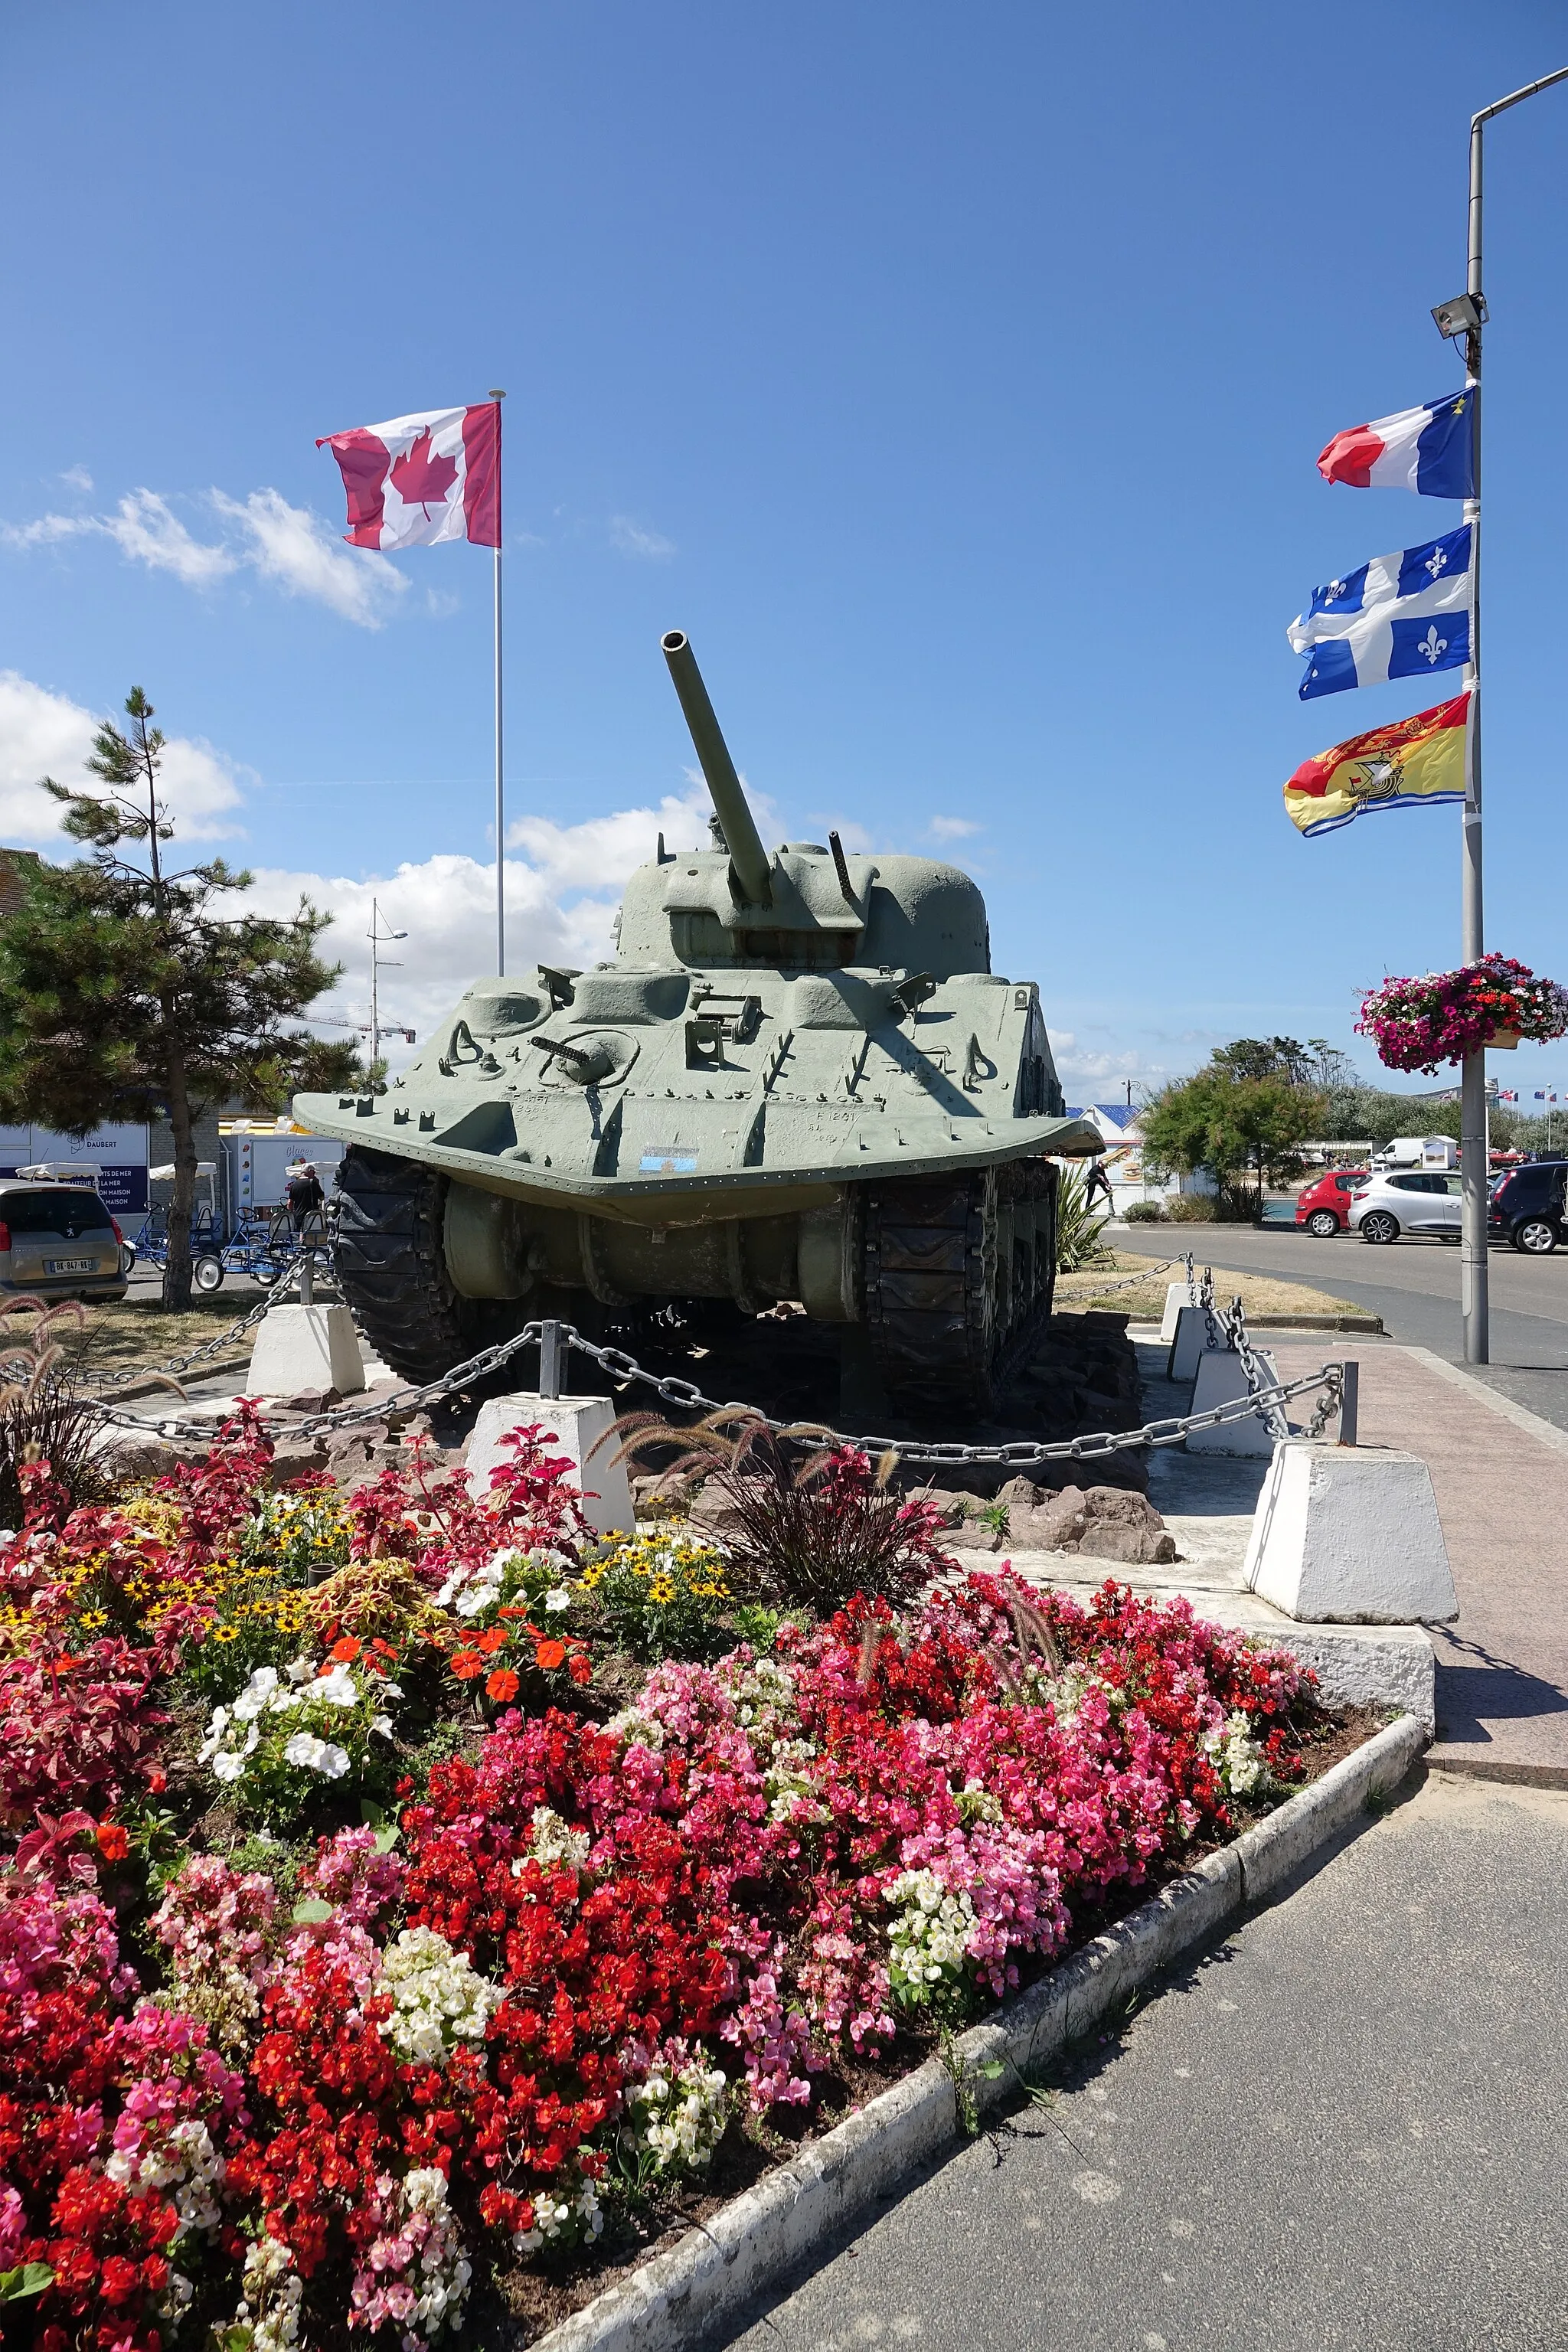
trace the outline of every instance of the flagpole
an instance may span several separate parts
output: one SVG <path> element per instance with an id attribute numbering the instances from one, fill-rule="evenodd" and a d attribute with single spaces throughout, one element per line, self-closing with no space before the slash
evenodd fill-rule
<path id="1" fill-rule="evenodd" d="M 502 622 L 502 555 L 500 524 L 500 481 L 499 421 L 498 417 L 497 487 L 498 538 L 493 551 L 493 615 L 495 804 L 494 821 L 496 853 L 496 970 L 499 977 L 505 973 L 504 817 L 503 751 Z M 491 387 L 489 396 L 499 404 L 505 396 L 504 391 Z"/>
<path id="2" fill-rule="evenodd" d="M 1464 674 L 1470 696 L 1462 857 L 1462 961 L 1468 965 L 1484 954 L 1480 693 L 1480 422 L 1481 331 L 1487 315 L 1482 289 L 1483 241 L 1483 136 L 1486 121 L 1568 76 L 1564 67 L 1473 115 L 1470 127 L 1468 224 L 1467 285 L 1470 310 L 1465 331 L 1467 383 L 1473 394 L 1473 495 L 1463 509 L 1471 530 L 1472 590 L 1469 660 Z M 1488 1229 L 1489 1158 L 1484 1049 L 1466 1055 L 1461 1064 L 1461 1156 L 1462 1172 L 1461 1303 L 1465 1361 L 1480 1364 L 1489 1362 L 1489 1302 Z"/>

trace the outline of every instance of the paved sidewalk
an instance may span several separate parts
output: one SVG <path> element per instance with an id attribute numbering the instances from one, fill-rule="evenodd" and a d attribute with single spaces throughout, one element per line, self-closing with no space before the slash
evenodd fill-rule
<path id="1" fill-rule="evenodd" d="M 1361 1364 L 1361 1442 L 1402 1447 L 1421 1454 L 1430 1468 L 1460 1603 L 1460 1618 L 1454 1627 L 1435 1629 L 1438 1736 L 1431 1760 L 1451 1769 L 1568 1783 L 1568 1437 L 1538 1423 L 1510 1401 L 1419 1348 L 1345 1342 Z M 1324 1360 L 1322 1341 L 1269 1342 L 1287 1378 Z"/>
<path id="2" fill-rule="evenodd" d="M 1568 2112 L 1568 2045 L 1552 2021 L 1568 2011 L 1560 1895 L 1568 1871 L 1568 1793 L 1486 1786 L 1433 1772 L 1415 1792 L 1191 1968 L 1120 2030 L 1069 2053 L 1057 2095 L 934 2170 L 731 2342 L 734 2352 L 1539 2352 L 1568 2343 L 1561 2150 Z"/>

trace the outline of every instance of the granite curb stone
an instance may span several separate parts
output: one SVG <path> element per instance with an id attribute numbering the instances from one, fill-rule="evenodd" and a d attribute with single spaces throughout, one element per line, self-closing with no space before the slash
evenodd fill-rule
<path id="1" fill-rule="evenodd" d="M 1394 1790 L 1430 1739 L 1429 1726 L 1405 1714 L 1228 1847 L 1210 1856 L 955 2043 L 955 2072 L 932 2058 L 776 2170 L 538 2340 L 533 2352 L 664 2352 L 737 2318 L 752 2300 L 963 2134 L 956 2071 L 976 2112 L 1006 2101 L 1027 2068 L 1038 2068 L 1245 1906 L 1266 1899 L 1300 1864 L 1366 1811 L 1369 1800 Z"/>

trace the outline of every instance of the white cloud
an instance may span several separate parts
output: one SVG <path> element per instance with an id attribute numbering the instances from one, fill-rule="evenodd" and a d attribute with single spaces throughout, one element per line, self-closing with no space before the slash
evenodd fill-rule
<path id="1" fill-rule="evenodd" d="M 609 527 L 610 542 L 619 552 L 645 560 L 664 560 L 677 552 L 675 543 L 661 534 L 638 524 L 633 518 L 624 515 L 611 517 Z"/>
<path id="2" fill-rule="evenodd" d="M 982 832 L 984 827 L 977 822 L 952 815 L 937 814 L 931 819 L 927 828 L 928 835 L 938 841 L 952 841 L 971 837 Z"/>
<path id="3" fill-rule="evenodd" d="M 634 808 L 564 826 L 542 816 L 520 818 L 507 828 L 507 847 L 521 849 L 553 888 L 595 893 L 621 888 L 633 869 L 654 857 L 657 835 L 662 830 L 668 849 L 706 845 L 710 803 L 700 782 L 683 799 L 667 794 L 657 808 Z"/>
<path id="4" fill-rule="evenodd" d="M 4 525 L 3 535 L 6 543 L 24 549 L 86 535 L 104 536 L 115 541 L 127 559 L 144 562 L 150 569 L 168 571 L 187 585 L 204 587 L 236 570 L 238 559 L 226 547 L 196 541 L 162 497 L 142 488 L 122 497 L 113 514 L 99 517 L 72 517 L 51 513 L 23 526 Z"/>
<path id="5" fill-rule="evenodd" d="M 493 969 L 495 868 L 463 856 L 442 854 L 417 864 L 405 863 L 384 877 L 353 878 L 279 867 L 258 870 L 247 899 L 258 910 L 280 915 L 292 912 L 301 893 L 335 917 L 321 950 L 348 968 L 336 993 L 321 1006 L 355 1022 L 369 1018 L 369 932 L 373 897 L 378 901 L 382 927 L 409 933 L 395 950 L 401 969 L 384 968 L 379 989 L 382 1015 L 413 1025 L 421 1040 L 472 982 Z M 613 955 L 614 902 L 589 898 L 563 907 L 551 877 L 519 859 L 507 860 L 508 969 L 521 972 L 540 961 L 582 969 Z M 416 1051 L 394 1039 L 386 1050 L 398 1067 Z"/>
<path id="6" fill-rule="evenodd" d="M 0 830 L 7 840 L 55 843 L 64 851 L 57 804 L 37 786 L 46 772 L 66 785 L 93 784 L 85 765 L 98 720 L 86 708 L 12 671 L 0 672 Z M 222 837 L 237 830 L 232 819 L 241 798 L 242 773 L 205 740 L 175 737 L 165 747 L 161 782 L 181 837 L 191 840 Z"/>
<path id="7" fill-rule="evenodd" d="M 314 510 L 292 506 L 273 488 L 258 489 L 238 502 L 216 490 L 208 494 L 211 506 L 227 529 L 216 542 L 196 539 L 163 496 L 141 488 L 121 498 L 112 514 L 96 516 L 46 515 L 26 524 L 0 524 L 0 541 L 23 551 L 89 535 L 111 539 L 128 560 L 170 573 L 190 587 L 205 589 L 245 568 L 252 570 L 288 593 L 310 598 L 360 626 L 378 629 L 409 585 L 395 565 L 371 551 L 349 549 Z"/>
<path id="8" fill-rule="evenodd" d="M 85 493 L 93 488 L 93 478 L 84 465 L 78 464 L 67 468 L 58 478 L 63 484 Z"/>
<path id="9" fill-rule="evenodd" d="M 143 562 L 153 570 L 167 570 L 186 585 L 204 587 L 235 571 L 237 559 L 226 547 L 196 541 L 162 497 L 143 488 L 121 499 L 116 513 L 94 525 L 113 538 L 129 559 Z"/>
<path id="10" fill-rule="evenodd" d="M 241 505 L 215 490 L 210 496 L 217 511 L 235 524 L 241 535 L 245 560 L 288 593 L 310 597 L 362 627 L 380 628 L 388 611 L 407 590 L 407 579 L 393 563 L 371 551 L 350 549 L 312 509 L 290 506 L 274 488 L 254 490 Z"/>

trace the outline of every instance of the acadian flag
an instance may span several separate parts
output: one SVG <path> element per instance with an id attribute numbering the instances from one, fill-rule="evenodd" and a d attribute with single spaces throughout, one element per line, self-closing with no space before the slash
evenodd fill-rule
<path id="1" fill-rule="evenodd" d="M 1470 387 L 1429 404 L 1339 432 L 1317 458 L 1319 469 L 1328 482 L 1361 488 L 1374 486 L 1403 487 L 1425 495 L 1454 499 L 1475 498 L 1474 389 Z"/>
<path id="2" fill-rule="evenodd" d="M 1466 784 L 1469 689 L 1451 701 L 1359 735 L 1302 762 L 1283 789 L 1287 814 L 1308 838 L 1345 825 L 1364 811 L 1463 802 Z"/>

